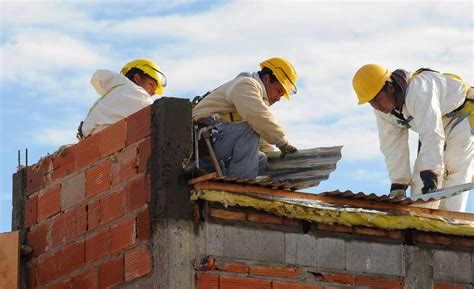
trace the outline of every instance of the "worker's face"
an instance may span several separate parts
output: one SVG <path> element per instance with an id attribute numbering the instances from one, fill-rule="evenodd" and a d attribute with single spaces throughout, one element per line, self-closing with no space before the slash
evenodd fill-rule
<path id="1" fill-rule="evenodd" d="M 267 96 L 268 97 L 269 105 L 271 105 L 279 101 L 280 101 L 281 97 L 284 95 L 285 91 L 283 87 L 278 81 L 274 81 L 272 84 L 270 81 L 270 76 L 266 73 L 263 77 L 262 81 L 265 87 Z"/>
<path id="2" fill-rule="evenodd" d="M 388 84 L 385 89 L 383 89 L 369 102 L 372 107 L 377 110 L 388 114 L 392 112 L 396 107 L 395 90 L 393 84 L 389 83 Z"/>
<path id="3" fill-rule="evenodd" d="M 152 78 L 147 75 L 141 76 L 139 74 L 135 74 L 134 76 L 134 80 L 135 84 L 141 87 L 151 96 L 153 96 L 155 93 L 157 86 L 157 82 Z"/>

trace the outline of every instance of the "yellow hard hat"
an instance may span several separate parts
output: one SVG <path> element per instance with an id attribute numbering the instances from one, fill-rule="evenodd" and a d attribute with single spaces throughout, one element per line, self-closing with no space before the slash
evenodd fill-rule
<path id="1" fill-rule="evenodd" d="M 280 83 L 284 87 L 285 91 L 284 97 L 289 100 L 289 95 L 296 94 L 297 90 L 295 84 L 297 79 L 297 75 L 295 70 L 291 63 L 285 59 L 281 58 L 271 58 L 261 63 L 260 64 L 260 68 L 266 67 L 270 69 Z"/>
<path id="2" fill-rule="evenodd" d="M 152 78 L 157 82 L 157 87 L 154 93 L 160 95 L 163 93 L 163 89 L 167 84 L 167 80 L 165 76 L 159 69 L 158 65 L 154 62 L 150 60 L 146 59 L 137 59 L 128 63 L 122 68 L 121 73 L 125 76 L 132 68 L 136 68 L 142 70 L 146 74 Z"/>
<path id="3" fill-rule="evenodd" d="M 353 81 L 353 87 L 356 93 L 359 100 L 358 104 L 360 105 L 366 103 L 370 101 L 378 94 L 385 84 L 386 80 L 390 78 L 391 74 L 386 68 L 380 65 L 376 64 L 368 64 L 363 66 L 358 70 L 354 76 Z"/>

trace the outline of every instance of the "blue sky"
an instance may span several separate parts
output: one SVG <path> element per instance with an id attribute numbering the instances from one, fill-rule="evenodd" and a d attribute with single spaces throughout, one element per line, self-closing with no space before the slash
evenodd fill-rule
<path id="1" fill-rule="evenodd" d="M 272 108 L 278 120 L 286 127 L 290 140 L 299 148 L 344 145 L 343 157 L 330 179 L 311 191 L 338 190 L 382 194 L 387 193 L 390 185 L 382 156 L 379 151 L 375 117 L 368 106 L 358 106 L 351 85 L 352 76 L 359 67 L 367 63 L 380 63 L 392 70 L 399 68 L 414 70 L 420 67 L 429 67 L 442 71 L 456 73 L 474 85 L 473 70 L 473 5 L 471 1 L 371 1 L 367 2 L 345 1 L 132 1 L 125 4 L 121 1 L 15 1 L 1 0 L 0 110 L 0 232 L 11 230 L 11 181 L 17 165 L 17 150 L 29 149 L 29 164 L 35 163 L 42 156 L 56 151 L 59 146 L 76 142 L 75 133 L 77 126 L 97 97 L 88 80 L 96 69 L 120 70 L 125 63 L 136 58 L 150 58 L 157 62 L 169 80 L 164 95 L 185 98 L 190 98 L 214 88 L 243 71 L 256 71 L 260 61 L 275 56 L 284 57 L 292 61 L 299 75 L 297 95 L 288 102 L 283 100 Z M 468 211 L 474 214 L 474 194 L 470 195 Z M 410 135 L 412 147 L 417 140 L 415 135 Z"/>

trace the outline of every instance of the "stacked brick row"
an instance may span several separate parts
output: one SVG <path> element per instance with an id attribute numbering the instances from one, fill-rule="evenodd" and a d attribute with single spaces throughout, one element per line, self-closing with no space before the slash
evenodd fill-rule
<path id="1" fill-rule="evenodd" d="M 134 114 L 73 145 L 59 149 L 55 154 L 49 155 L 33 166 L 27 168 L 26 176 L 25 226 L 27 230 L 27 244 L 33 248 L 27 263 L 27 288 L 46 288 L 50 289 L 71 288 L 108 288 L 149 274 L 151 270 L 150 236 L 151 232 L 149 204 L 150 194 L 150 178 L 147 172 L 147 162 L 151 152 L 151 106 Z"/>

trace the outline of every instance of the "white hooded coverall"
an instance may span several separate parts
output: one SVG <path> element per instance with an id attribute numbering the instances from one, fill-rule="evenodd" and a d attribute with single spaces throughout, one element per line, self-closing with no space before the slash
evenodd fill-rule
<path id="1" fill-rule="evenodd" d="M 473 169 L 473 138 L 468 118 L 466 118 L 453 128 L 451 118 L 442 118 L 447 114 L 460 107 L 465 101 L 467 92 L 462 82 L 447 75 L 435 72 L 424 71 L 412 79 L 408 84 L 405 101 L 402 110 L 405 119 L 410 120 L 408 126 L 419 134 L 421 145 L 415 164 L 413 177 L 410 172 L 408 137 L 408 128 L 397 122 L 396 116 L 375 110 L 380 140 L 380 147 L 385 159 L 391 183 L 412 185 L 411 195 L 421 194 L 423 184 L 419 175 L 420 171 L 430 170 L 438 174 L 439 187 L 448 187 L 471 182 Z M 457 196 L 441 200 L 439 209 L 464 212 L 467 204 L 468 191 Z"/>
<path id="2" fill-rule="evenodd" d="M 152 97 L 142 88 L 121 74 L 106 70 L 97 70 L 91 78 L 91 83 L 97 92 L 101 97 L 96 101 L 90 110 L 82 126 L 82 132 L 85 137 L 97 132 L 108 126 L 153 103 Z"/>

